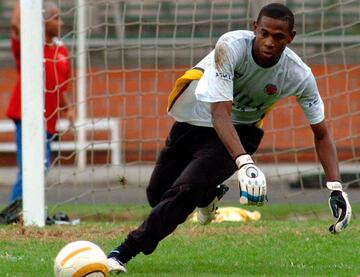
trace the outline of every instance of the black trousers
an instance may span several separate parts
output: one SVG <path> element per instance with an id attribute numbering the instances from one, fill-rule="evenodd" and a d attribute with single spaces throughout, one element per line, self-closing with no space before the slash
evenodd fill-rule
<path id="1" fill-rule="evenodd" d="M 147 219 L 136 229 L 130 232 L 123 245 L 134 256 L 139 253 L 149 254 L 153 252 L 160 241 L 175 230 L 178 225 L 184 222 L 197 206 L 203 207 L 210 203 L 216 195 L 216 186 L 232 176 L 238 168 L 213 128 L 195 126 L 185 123 L 175 122 L 167 138 L 166 143 L 158 158 L 147 189 L 147 195 L 149 203 L 153 208 Z M 254 126 L 244 125 L 235 125 L 236 130 L 247 153 L 251 154 L 255 152 L 263 136 L 263 130 Z"/>

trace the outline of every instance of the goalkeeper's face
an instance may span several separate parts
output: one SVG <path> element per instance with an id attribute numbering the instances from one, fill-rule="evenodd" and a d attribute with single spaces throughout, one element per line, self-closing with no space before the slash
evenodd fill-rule
<path id="1" fill-rule="evenodd" d="M 63 22 L 61 18 L 60 17 L 60 13 L 58 8 L 56 7 L 52 7 L 47 11 L 47 15 L 45 18 L 45 33 L 47 37 L 52 38 L 60 35 L 61 29 L 62 25 L 63 27 Z"/>
<path id="2" fill-rule="evenodd" d="M 260 22 L 254 22 L 254 33 L 256 37 L 253 46 L 253 54 L 254 58 L 259 65 L 266 67 L 276 64 L 285 48 L 293 39 L 295 35 L 295 31 L 290 31 L 288 23 L 289 22 L 265 16 L 262 16 Z"/>

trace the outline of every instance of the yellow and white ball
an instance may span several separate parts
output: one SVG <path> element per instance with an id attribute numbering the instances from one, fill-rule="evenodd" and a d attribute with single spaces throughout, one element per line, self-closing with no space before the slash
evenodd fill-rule
<path id="1" fill-rule="evenodd" d="M 98 277 L 108 277 L 107 258 L 103 251 L 100 247 L 93 243 L 88 241 L 75 241 L 68 244 L 62 248 L 55 259 L 54 269 L 55 277 L 81 277 L 85 276 Z"/>

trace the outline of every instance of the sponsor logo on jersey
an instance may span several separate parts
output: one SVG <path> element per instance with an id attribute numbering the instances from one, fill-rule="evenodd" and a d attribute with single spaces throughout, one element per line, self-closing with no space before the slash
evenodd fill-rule
<path id="1" fill-rule="evenodd" d="M 316 105 L 319 101 L 319 100 L 317 96 L 315 96 L 315 97 L 309 100 L 308 105 L 309 108 L 313 106 L 314 105 Z"/>
<path id="2" fill-rule="evenodd" d="M 216 77 L 224 80 L 231 80 L 229 81 L 233 80 L 232 76 L 230 74 L 221 72 L 216 72 L 215 75 Z"/>
<path id="3" fill-rule="evenodd" d="M 275 95 L 277 93 L 277 89 L 276 85 L 271 84 L 267 84 L 264 89 L 264 92 L 268 95 Z"/>

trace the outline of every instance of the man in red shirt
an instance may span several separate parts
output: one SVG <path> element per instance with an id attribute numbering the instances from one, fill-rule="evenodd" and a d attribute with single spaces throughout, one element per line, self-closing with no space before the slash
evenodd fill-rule
<path id="1" fill-rule="evenodd" d="M 50 142 L 56 134 L 55 125 L 60 113 L 63 113 L 72 123 L 75 116 L 74 109 L 70 107 L 64 93 L 68 85 L 70 74 L 70 67 L 67 48 L 57 37 L 63 24 L 59 12 L 57 5 L 51 2 L 44 2 L 43 6 L 44 10 L 44 30 L 45 34 L 44 55 L 45 89 L 44 94 L 45 105 L 44 116 L 46 123 L 46 127 L 47 135 L 45 164 L 48 168 L 50 165 Z M 11 47 L 16 63 L 16 67 L 18 74 L 17 82 L 10 98 L 6 114 L 9 118 L 13 119 L 16 127 L 15 137 L 17 148 L 17 164 L 19 169 L 17 179 L 13 186 L 10 198 L 11 202 L 22 197 L 22 164 L 21 137 L 21 90 L 20 67 L 20 14 L 19 1 L 17 1 L 12 12 L 11 23 Z"/>

